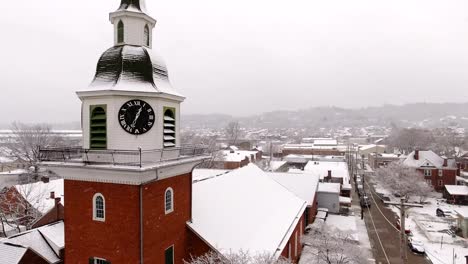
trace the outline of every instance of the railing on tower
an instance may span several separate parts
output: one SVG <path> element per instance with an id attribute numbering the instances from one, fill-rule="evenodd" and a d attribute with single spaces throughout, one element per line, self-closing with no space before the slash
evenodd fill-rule
<path id="1" fill-rule="evenodd" d="M 40 162 L 56 162 L 73 163 L 89 165 L 107 165 L 132 166 L 141 167 L 148 164 L 152 164 L 160 162 L 171 161 L 192 157 L 200 156 L 208 154 L 206 146 L 201 145 L 184 145 L 176 148 L 163 149 L 143 150 L 140 148 L 136 150 L 100 150 L 77 148 L 40 148 L 39 150 Z"/>

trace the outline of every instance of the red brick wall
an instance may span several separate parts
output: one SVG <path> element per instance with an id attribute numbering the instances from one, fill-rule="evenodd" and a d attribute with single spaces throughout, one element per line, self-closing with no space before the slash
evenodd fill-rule
<path id="1" fill-rule="evenodd" d="M 191 173 L 179 176 L 173 177 L 155 182 L 144 186 L 143 196 L 144 220 L 144 258 L 146 263 L 164 263 L 165 250 L 172 245 L 174 245 L 174 257 L 175 263 L 183 263 L 183 259 L 187 257 L 188 237 L 186 222 L 190 220 L 191 214 Z M 165 192 L 168 187 L 173 188 L 174 204 L 174 211 L 165 215 L 165 209 L 164 198 Z"/>
<path id="2" fill-rule="evenodd" d="M 64 185 L 64 195 L 66 198 L 65 221 L 65 263 L 88 263 L 89 257 L 100 257 L 109 260 L 114 264 L 121 263 L 139 263 L 139 187 L 129 185 L 91 182 L 65 180 Z M 100 193 L 104 195 L 106 213 L 105 218 L 105 222 L 93 221 L 92 202 L 93 197 L 96 193 Z"/>
<path id="3" fill-rule="evenodd" d="M 199 238 L 199 236 L 190 230 L 188 232 L 188 237 L 189 245 L 187 249 L 188 250 L 186 260 L 188 261 L 192 259 L 192 257 L 195 258 L 203 255 L 207 253 L 212 250 L 203 240 Z"/>
<path id="4" fill-rule="evenodd" d="M 303 234 L 304 230 L 304 216 L 303 214 L 300 220 L 297 224 L 290 238 L 281 255 L 282 256 L 286 258 L 290 258 L 291 259 L 293 263 L 297 263 L 300 257 L 302 250 L 301 238 Z M 295 250 L 296 236 L 297 234 L 297 255 L 295 251 Z M 290 246 L 291 252 L 289 252 L 289 245 L 292 245 Z"/>
<path id="5" fill-rule="evenodd" d="M 59 221 L 64 219 L 64 209 L 63 205 L 59 203 L 58 205 L 54 206 L 54 208 L 44 215 L 33 224 L 31 228 L 36 228 L 42 226 Z"/>
<path id="6" fill-rule="evenodd" d="M 456 183 L 456 175 L 457 171 L 455 170 L 451 170 L 449 169 L 443 170 L 443 176 L 439 176 L 438 173 L 439 169 L 431 169 L 431 176 L 425 176 L 425 179 L 430 180 L 431 180 L 432 185 L 436 191 L 443 191 L 444 187 L 444 185 L 455 185 Z M 417 169 L 418 171 L 424 175 L 424 169 Z M 439 180 L 442 180 L 442 184 L 440 187 L 439 184 Z"/>
<path id="7" fill-rule="evenodd" d="M 50 263 L 48 262 L 38 255 L 29 249 L 28 249 L 21 259 L 18 263 L 21 264 L 32 264 L 30 263 L 39 264 L 46 264 Z"/>

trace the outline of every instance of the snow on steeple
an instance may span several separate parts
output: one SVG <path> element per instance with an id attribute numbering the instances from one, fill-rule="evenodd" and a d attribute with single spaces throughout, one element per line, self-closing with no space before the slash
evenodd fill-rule
<path id="1" fill-rule="evenodd" d="M 146 9 L 145 2 L 144 0 L 121 0 L 121 3 L 118 9 L 119 10 L 126 10 L 136 12 L 141 12 L 146 13 Z"/>
<path id="2" fill-rule="evenodd" d="M 110 12 L 110 21 L 114 26 L 114 46 L 124 45 L 145 46 L 151 48 L 152 46 L 152 31 L 156 23 L 156 20 L 150 16 L 146 14 L 145 0 L 121 0 L 121 3 L 118 9 L 114 12 Z"/>

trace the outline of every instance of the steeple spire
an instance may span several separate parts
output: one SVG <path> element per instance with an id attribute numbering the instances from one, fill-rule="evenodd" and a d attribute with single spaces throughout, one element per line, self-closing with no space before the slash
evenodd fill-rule
<path id="1" fill-rule="evenodd" d="M 119 8 L 117 9 L 120 10 L 125 10 L 132 11 L 141 12 L 145 13 L 146 11 L 145 1 L 143 0 L 121 0 L 121 3 Z"/>
<path id="2" fill-rule="evenodd" d="M 114 41 L 115 45 L 128 45 L 152 47 L 152 31 L 157 21 L 147 14 L 144 0 L 121 0 L 119 8 L 110 14 L 110 20 L 114 27 Z"/>

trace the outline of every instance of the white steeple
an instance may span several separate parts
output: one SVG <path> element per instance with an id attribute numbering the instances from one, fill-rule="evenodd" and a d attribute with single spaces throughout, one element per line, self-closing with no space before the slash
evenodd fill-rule
<path id="1" fill-rule="evenodd" d="M 130 45 L 152 47 L 152 31 L 157 21 L 145 13 L 146 12 L 144 0 L 121 0 L 121 3 L 119 7 L 116 11 L 110 13 L 110 21 L 114 26 L 114 45 Z"/>

